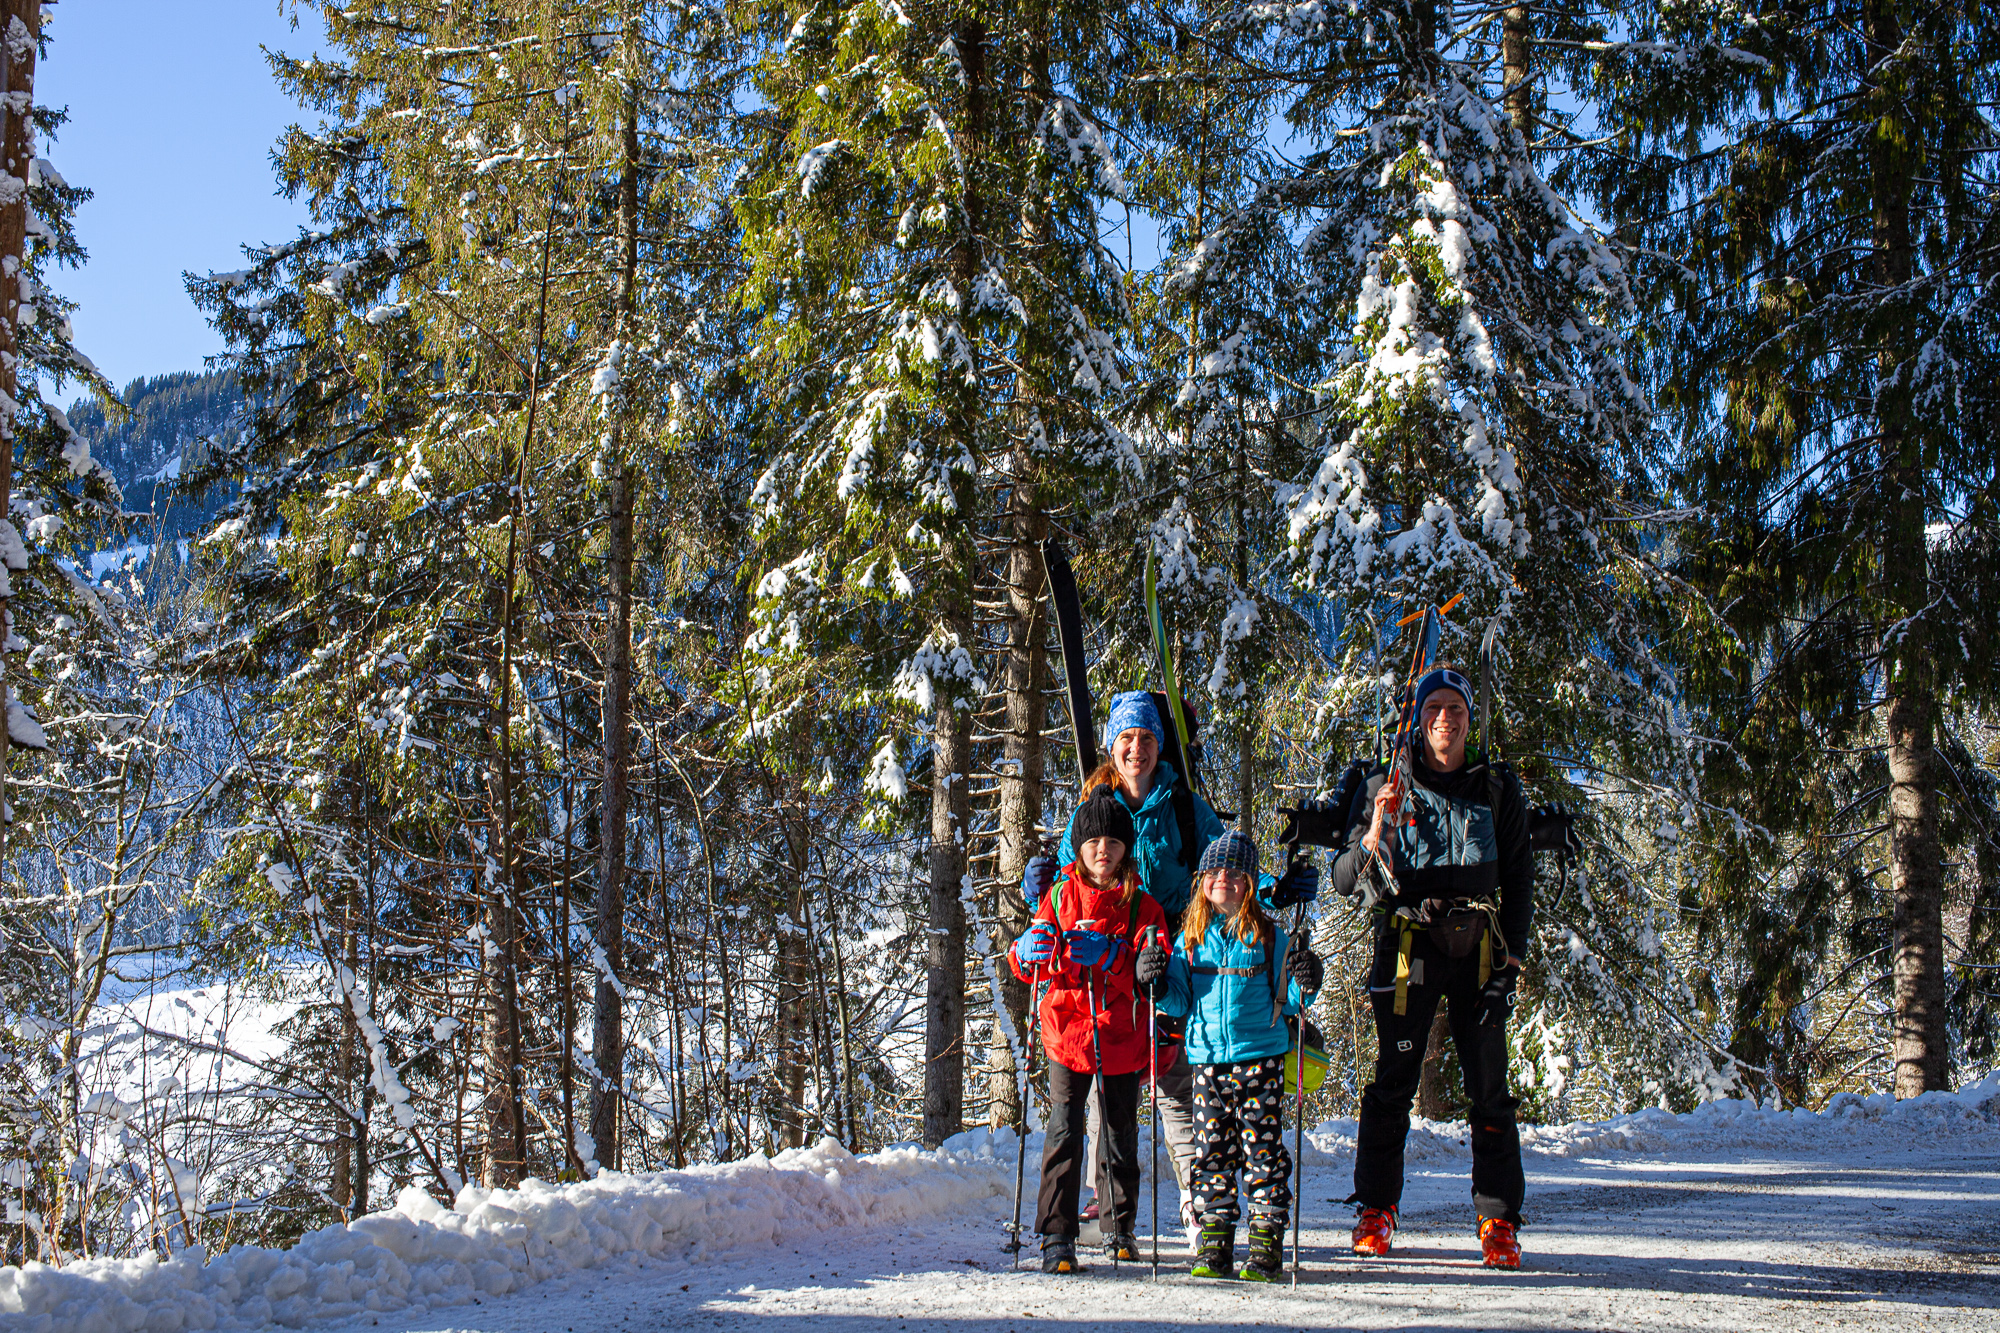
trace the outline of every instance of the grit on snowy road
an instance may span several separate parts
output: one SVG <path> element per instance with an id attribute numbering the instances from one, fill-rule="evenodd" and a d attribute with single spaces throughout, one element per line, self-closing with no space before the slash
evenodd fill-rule
<path id="1" fill-rule="evenodd" d="M 619 1333 L 655 1329 L 756 1329 L 771 1333 L 938 1329 L 1007 1333 L 1054 1327 L 1173 1328 L 1222 1324 L 1323 1329 L 2000 1329 L 2000 1151 L 1972 1157 L 1884 1145 L 1835 1158 L 1808 1152 L 1758 1154 L 1755 1160 L 1532 1160 L 1527 1261 L 1518 1275 L 1483 1271 L 1467 1219 L 1465 1161 L 1440 1152 L 1416 1169 L 1395 1256 L 1367 1263 L 1344 1255 L 1346 1163 L 1316 1155 L 1310 1170 L 1303 1271 L 1297 1289 L 1189 1279 L 1179 1244 L 1164 1250 L 1160 1283 L 1150 1282 L 1148 1265 L 1096 1263 L 1080 1278 L 1009 1272 L 995 1248 L 999 1207 L 921 1227 L 848 1234 L 724 1264 L 577 1276 L 466 1312 L 417 1321 L 363 1320 L 352 1327 L 483 1333 Z"/>
<path id="2" fill-rule="evenodd" d="M 1012 1271 L 1001 1245 L 1015 1162 L 1011 1135 L 964 1134 L 933 1154 L 906 1148 L 858 1158 L 830 1141 L 774 1159 L 495 1193 L 469 1188 L 450 1210 L 412 1189 L 390 1211 L 315 1233 L 289 1252 L 239 1248 L 224 1255 L 0 1270 L 0 1330 L 69 1333 L 286 1327 L 438 1333 L 639 1333 L 651 1329 L 870 1330 L 1023 1333 L 1057 1324 L 1172 1328 L 1211 1325 L 1370 1329 L 2000 1329 L 2000 1075 L 1972 1089 L 1902 1102 L 1844 1096 L 1819 1115 L 1718 1101 L 1685 1116 L 1650 1110 L 1604 1123 L 1530 1128 L 1523 1133 L 1531 1180 L 1524 1270 L 1510 1275 L 1480 1269 L 1470 1221 L 1464 1127 L 1420 1122 L 1410 1137 L 1410 1185 L 1394 1256 L 1364 1263 L 1345 1252 L 1353 1124 L 1331 1121 L 1311 1133 L 1306 1154 L 1304 1268 L 1297 1288 L 1188 1279 L 1180 1239 L 1168 1237 L 1157 1284 L 1144 1265 L 1095 1261 L 1082 1277 Z"/>

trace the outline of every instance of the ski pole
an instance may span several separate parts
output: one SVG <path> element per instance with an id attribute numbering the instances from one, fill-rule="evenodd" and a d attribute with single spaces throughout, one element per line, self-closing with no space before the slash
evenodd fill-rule
<path id="1" fill-rule="evenodd" d="M 1159 1137 L 1159 1104 L 1157 1082 L 1157 1037 L 1158 1033 L 1156 1009 L 1158 984 L 1156 980 L 1148 995 L 1149 1087 L 1151 1125 L 1150 1138 L 1152 1212 L 1151 1279 L 1157 1282 L 1159 1265 L 1159 1161 L 1158 1157 Z"/>
<path id="2" fill-rule="evenodd" d="M 1305 1065 L 1305 1007 L 1303 993 L 1298 1019 L 1297 1053 L 1295 1057 L 1297 1105 L 1295 1114 L 1293 1168 L 1294 1183 L 1293 1198 L 1293 1233 L 1291 1285 L 1296 1288 L 1300 1270 L 1300 1241 L 1302 1226 L 1303 1165 L 1302 1148 L 1302 1130 L 1305 1105 L 1304 1069 Z M 1300 903 L 1294 920 L 1294 938 L 1298 938 L 1297 932 L 1305 927 L 1307 903 Z"/>
<path id="3" fill-rule="evenodd" d="M 1017 1165 L 1014 1195 L 1013 1219 L 1010 1229 L 1012 1239 L 1013 1267 L 1017 1269 L 1021 1244 L 1021 1213 L 1025 1168 L 1025 1143 L 1028 1126 L 1029 1107 L 1032 1094 L 1032 1055 L 1038 1035 L 1040 965 L 1036 964 L 1031 974 L 1028 1039 L 1023 1052 L 1023 1075 L 1017 1147 Z"/>
<path id="4" fill-rule="evenodd" d="M 1109 1109 L 1104 1086 L 1097 1006 L 1095 1000 L 1091 969 L 1087 967 L 1083 969 L 1091 1021 L 1094 1084 L 1099 1101 L 1099 1129 L 1108 1137 L 1110 1130 Z M 1111 1203 L 1115 1214 L 1114 1200 L 1103 1200 L 1100 1204 L 1100 1229 L 1105 1205 Z M 1119 1261 L 1114 1249 L 1112 1256 L 1115 1271 Z M 1089 1157 L 1094 1161 L 1096 1154 L 1094 1145 Z M 1080 927 L 1089 928 L 1083 923 L 1079 923 Z"/>

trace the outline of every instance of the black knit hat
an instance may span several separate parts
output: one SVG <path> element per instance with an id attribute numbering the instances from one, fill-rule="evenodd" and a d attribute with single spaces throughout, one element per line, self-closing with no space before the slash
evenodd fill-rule
<path id="1" fill-rule="evenodd" d="M 1071 826 L 1072 846 L 1080 851 L 1084 843 L 1099 837 L 1114 838 L 1130 850 L 1135 841 L 1134 823 L 1130 811 L 1109 784 L 1098 787 L 1076 811 Z"/>

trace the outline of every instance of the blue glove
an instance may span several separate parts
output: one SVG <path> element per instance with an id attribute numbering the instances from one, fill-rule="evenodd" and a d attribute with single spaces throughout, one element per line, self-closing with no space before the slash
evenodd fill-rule
<path id="1" fill-rule="evenodd" d="M 1027 863 L 1021 885 L 1023 900 L 1030 911 L 1034 910 L 1053 882 L 1056 866 L 1052 857 L 1038 855 L 1030 859 Z"/>
<path id="2" fill-rule="evenodd" d="M 1109 971 L 1125 949 L 1123 938 L 1099 931 L 1078 929 L 1064 932 L 1064 938 L 1070 961 L 1080 967 L 1087 968 L 1095 967 L 1103 971 Z"/>
<path id="3" fill-rule="evenodd" d="M 1053 957 L 1056 943 L 1056 932 L 1053 925 L 1045 921 L 1036 921 L 1013 945 L 1016 958 L 1023 964 L 1036 965 L 1048 962 Z"/>
<path id="4" fill-rule="evenodd" d="M 1316 900 L 1321 876 L 1316 866 L 1309 861 L 1299 861 L 1288 868 L 1271 891 L 1271 903 L 1274 908 L 1281 909 Z"/>

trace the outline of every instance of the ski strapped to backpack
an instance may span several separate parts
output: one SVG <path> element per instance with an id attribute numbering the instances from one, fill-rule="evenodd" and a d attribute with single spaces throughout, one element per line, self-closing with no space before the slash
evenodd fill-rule
<path id="1" fill-rule="evenodd" d="M 1042 542 L 1045 576 L 1064 669 L 1066 699 L 1081 783 L 1086 782 L 1100 761 L 1097 750 L 1092 696 L 1089 684 L 1080 601 L 1072 568 L 1060 542 L 1053 535 Z"/>

